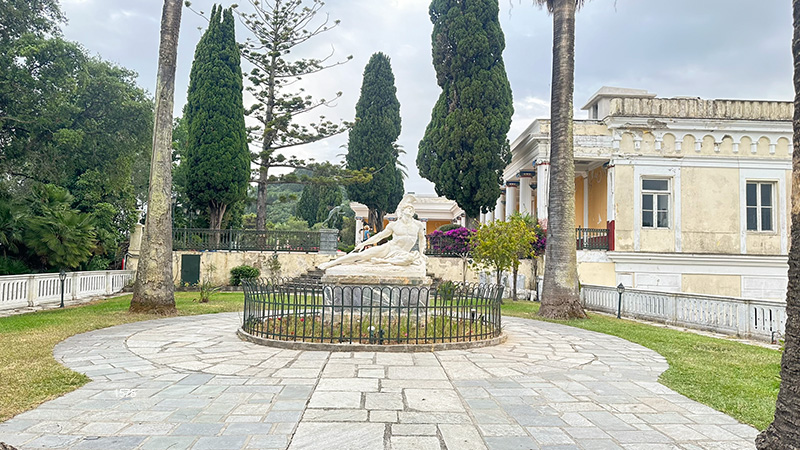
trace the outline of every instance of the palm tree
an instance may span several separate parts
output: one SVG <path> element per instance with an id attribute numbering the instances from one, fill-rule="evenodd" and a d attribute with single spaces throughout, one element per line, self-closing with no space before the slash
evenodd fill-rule
<path id="1" fill-rule="evenodd" d="M 785 348 L 782 356 L 780 377 L 781 382 L 776 405 L 774 420 L 770 426 L 756 438 L 756 446 L 761 450 L 800 449 L 800 394 L 797 389 L 800 384 L 800 185 L 798 181 L 800 177 L 800 0 L 793 0 L 793 17 L 794 31 L 792 45 L 794 65 L 794 75 L 793 79 L 795 92 L 793 126 L 794 134 L 791 230 L 791 244 L 789 255 L 788 287 L 786 301 L 786 309 L 787 317 L 785 339 Z"/>
<path id="2" fill-rule="evenodd" d="M 553 58 L 551 108 L 550 184 L 544 280 L 539 315 L 550 318 L 584 318 L 585 314 L 579 300 L 576 250 L 575 217 L 575 199 L 573 137 L 574 46 L 576 12 L 583 4 L 585 0 L 534 0 L 538 5 L 545 5 L 553 17 Z"/>
<path id="3" fill-rule="evenodd" d="M 162 14 L 156 95 L 152 161 L 151 166 L 147 216 L 133 296 L 130 307 L 130 312 L 144 312 L 162 314 L 172 314 L 176 313 L 172 272 L 172 218 L 171 205 L 172 183 L 172 161 L 171 157 L 174 96 L 174 84 L 178 41 L 182 8 L 182 0 L 164 0 Z"/>
<path id="4" fill-rule="evenodd" d="M 43 216 L 30 217 L 24 234 L 24 241 L 27 247 L 37 255 L 45 267 L 72 269 L 89 260 L 97 243 L 95 230 L 92 217 L 76 210 L 68 210 L 64 211 L 56 211 Z"/>

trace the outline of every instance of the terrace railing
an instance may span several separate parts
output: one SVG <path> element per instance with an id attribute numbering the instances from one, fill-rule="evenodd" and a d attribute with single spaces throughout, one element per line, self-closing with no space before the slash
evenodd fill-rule
<path id="1" fill-rule="evenodd" d="M 58 273 L 0 276 L 0 310 L 44 306 L 58 304 L 61 298 L 61 283 Z M 127 270 L 68 272 L 64 284 L 64 298 L 68 301 L 113 294 L 121 291 L 133 277 L 136 272 Z"/>
<path id="2" fill-rule="evenodd" d="M 577 250 L 609 250 L 609 233 L 608 229 L 576 228 L 576 246 Z"/>
<path id="3" fill-rule="evenodd" d="M 322 242 L 328 243 L 327 235 L 336 230 L 305 231 L 245 230 L 220 230 L 189 228 L 175 228 L 173 232 L 173 250 L 195 250 L 200 251 L 213 250 L 302 252 L 306 253 L 320 252 Z M 335 252 L 335 237 L 333 250 Z"/>
<path id="4" fill-rule="evenodd" d="M 425 254 L 429 256 L 448 257 L 461 257 L 469 253 L 468 245 L 453 237 L 444 235 L 438 236 L 434 236 L 428 235 L 426 239 L 426 245 Z"/>
<path id="5" fill-rule="evenodd" d="M 771 341 L 785 333 L 786 317 L 784 302 L 774 301 L 756 300 L 697 294 L 648 291 L 635 289 L 626 289 L 622 295 L 622 316 L 730 335 Z M 581 294 L 585 308 L 608 313 L 616 314 L 619 304 L 619 294 L 614 287 L 582 285 Z"/>
<path id="6" fill-rule="evenodd" d="M 428 235 L 425 254 L 429 256 L 448 257 L 462 257 L 465 253 L 465 245 L 453 237 L 445 236 L 434 236 Z M 609 250 L 610 233 L 608 229 L 576 228 L 576 250 Z"/>

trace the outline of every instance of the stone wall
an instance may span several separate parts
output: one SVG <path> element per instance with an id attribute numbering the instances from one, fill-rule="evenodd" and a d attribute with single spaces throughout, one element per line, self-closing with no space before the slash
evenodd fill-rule
<path id="1" fill-rule="evenodd" d="M 242 265 L 248 265 L 258 268 L 263 276 L 274 276 L 290 278 L 299 276 L 316 267 L 317 265 L 335 258 L 335 255 L 326 255 L 315 253 L 289 253 L 222 251 L 195 252 L 191 251 L 174 251 L 173 256 L 173 273 L 176 284 L 180 282 L 181 256 L 189 254 L 201 256 L 200 264 L 201 280 L 210 279 L 215 285 L 229 285 L 230 269 Z M 281 267 L 277 273 L 269 274 L 269 261 L 276 254 Z"/>

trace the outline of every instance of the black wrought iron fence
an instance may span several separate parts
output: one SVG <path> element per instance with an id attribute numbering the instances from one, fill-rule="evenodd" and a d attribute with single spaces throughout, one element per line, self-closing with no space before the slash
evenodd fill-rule
<path id="1" fill-rule="evenodd" d="M 173 232 L 173 250 L 224 250 L 257 251 L 316 252 L 320 251 L 320 231 L 284 231 L 266 230 L 262 231 L 254 230 L 220 230 L 189 228 L 175 228 Z"/>
<path id="2" fill-rule="evenodd" d="M 248 334 L 269 339 L 324 343 L 352 343 L 385 345 L 402 344 L 426 344 L 483 340 L 499 336 L 501 332 L 500 304 L 502 291 L 497 286 L 446 282 L 436 288 L 400 286 L 339 286 L 290 283 L 285 280 L 251 280 L 242 281 L 244 292 L 244 317 L 242 328 Z"/>

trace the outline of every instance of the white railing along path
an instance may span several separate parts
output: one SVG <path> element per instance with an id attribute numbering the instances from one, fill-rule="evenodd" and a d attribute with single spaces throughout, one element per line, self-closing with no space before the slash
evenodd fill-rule
<path id="1" fill-rule="evenodd" d="M 60 303 L 61 297 L 61 283 L 58 273 L 0 276 L 0 310 L 51 305 Z M 121 291 L 133 277 L 136 272 L 128 270 L 110 270 L 100 271 L 68 272 L 64 284 L 64 295 L 65 301 L 76 300 L 105 295 L 110 295 Z"/>
<path id="2" fill-rule="evenodd" d="M 626 289 L 622 295 L 622 316 L 747 338 L 754 338 L 764 340 L 773 340 L 784 335 L 786 320 L 785 303 L 780 301 L 757 300 L 698 294 L 649 291 L 633 289 Z M 615 287 L 581 285 L 581 298 L 586 309 L 616 314 L 620 296 Z"/>

